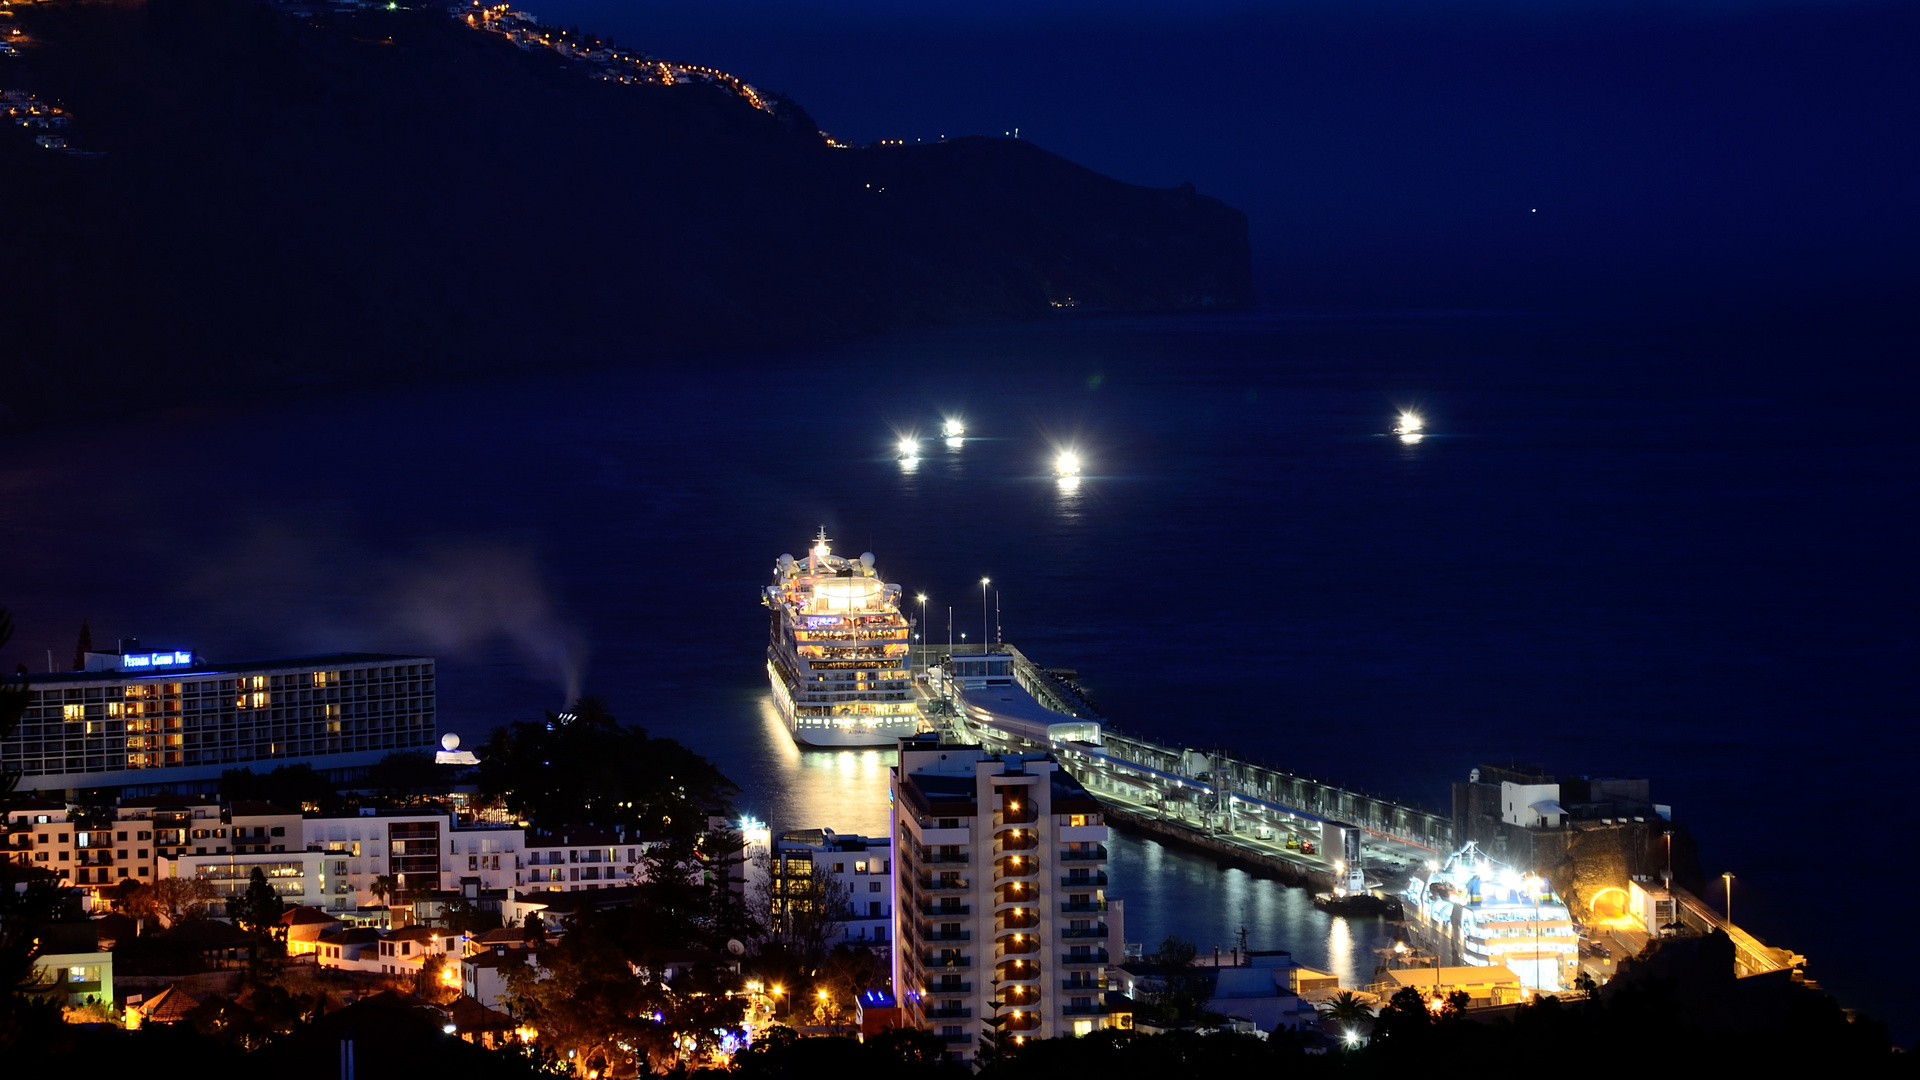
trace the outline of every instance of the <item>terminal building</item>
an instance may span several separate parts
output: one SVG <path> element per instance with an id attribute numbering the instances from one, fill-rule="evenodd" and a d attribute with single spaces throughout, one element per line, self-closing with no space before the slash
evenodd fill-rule
<path id="1" fill-rule="evenodd" d="M 363 768 L 396 751 L 433 748 L 436 738 L 434 660 L 426 657 L 359 653 L 215 664 L 187 650 L 142 651 L 126 640 L 118 653 L 86 653 L 86 670 L 23 676 L 31 701 L 15 734 L 0 744 L 0 768 L 20 772 L 19 788 L 54 798 L 74 798 L 87 789 L 115 789 L 126 795 L 211 791 L 223 770 L 246 766 L 258 771 L 300 762 L 342 780 L 344 771 Z"/>
<path id="2" fill-rule="evenodd" d="M 900 740 L 898 763 L 891 774 L 894 919 L 892 962 L 895 996 L 907 1025 L 934 1030 L 963 1061 L 973 1059 L 984 1035 L 996 1032 L 1004 1044 L 1085 1033 L 1117 1023 L 1106 997 L 1110 942 L 1124 941 L 1121 903 L 1105 896 L 1108 833 L 1100 804 L 1047 753 L 993 753 L 923 735 Z"/>

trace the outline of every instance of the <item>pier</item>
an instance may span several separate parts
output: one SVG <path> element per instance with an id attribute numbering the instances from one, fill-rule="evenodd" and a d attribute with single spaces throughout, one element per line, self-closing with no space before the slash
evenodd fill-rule
<path id="1" fill-rule="evenodd" d="M 958 676 L 927 685 L 937 723 L 950 738 L 1010 751 L 1049 750 L 1085 788 L 1109 808 L 1109 820 L 1124 827 L 1209 853 L 1227 862 L 1297 885 L 1328 888 L 1350 852 L 1358 852 L 1367 871 L 1389 877 L 1444 855 L 1455 847 L 1452 818 L 1286 770 L 1221 749 L 1167 746 L 1113 730 L 1075 683 L 1075 672 L 1038 666 L 1012 645 L 952 648 L 943 666 Z M 998 708 L 981 692 L 1008 685 L 1016 686 L 1061 724 L 1016 700 Z"/>

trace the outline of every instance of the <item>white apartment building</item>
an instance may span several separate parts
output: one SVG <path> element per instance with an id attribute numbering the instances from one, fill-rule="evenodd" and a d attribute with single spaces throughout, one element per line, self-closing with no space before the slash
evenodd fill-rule
<path id="1" fill-rule="evenodd" d="M 817 892 L 811 879 L 825 874 L 845 888 L 848 909 L 840 941 L 849 945 L 883 946 L 892 939 L 893 888 L 890 839 L 837 834 L 831 828 L 785 832 L 772 846 L 769 912 L 778 925 L 788 917 L 790 904 L 803 903 Z"/>
<path id="2" fill-rule="evenodd" d="M 9 861 L 47 871 L 69 882 L 74 880 L 77 826 L 71 821 L 67 806 L 63 803 L 34 798 L 24 800 L 12 808 L 6 820 L 6 856 Z"/>
<path id="3" fill-rule="evenodd" d="M 529 892 L 578 891 L 632 885 L 645 879 L 639 861 L 652 844 L 613 830 L 571 828 L 557 832 L 536 832 L 526 837 L 525 884 Z"/>
<path id="4" fill-rule="evenodd" d="M 260 869 L 269 884 L 289 907 L 315 907 L 334 913 L 351 909 L 350 896 L 342 896 L 329 888 L 325 856 L 317 852 L 299 851 L 261 854 L 190 855 L 164 861 L 161 868 L 164 876 L 187 878 L 197 877 L 210 883 L 215 894 L 211 902 L 213 916 L 226 918 L 226 902 L 248 891 L 253 869 Z"/>
<path id="5" fill-rule="evenodd" d="M 963 1059 L 974 1056 L 987 1018 L 1002 1018 L 1001 1037 L 1018 1041 L 1088 1033 L 1111 1023 L 1105 1000 L 1109 942 L 1124 940 L 1121 903 L 1105 896 L 1108 833 L 1099 804 L 1047 754 L 997 754 L 923 735 L 899 742 L 899 761 L 892 771 L 894 936 L 892 953 L 894 990 L 908 1025 L 932 1029 Z"/>

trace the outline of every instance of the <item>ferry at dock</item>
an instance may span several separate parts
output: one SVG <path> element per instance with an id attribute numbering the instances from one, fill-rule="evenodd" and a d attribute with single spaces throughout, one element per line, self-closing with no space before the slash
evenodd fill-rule
<path id="1" fill-rule="evenodd" d="M 1542 877 L 1523 874 L 1486 856 L 1471 840 L 1439 866 L 1411 877 L 1403 895 L 1409 932 L 1452 962 L 1475 966 L 1506 967 L 1533 992 L 1557 992 L 1569 988 L 1578 966 L 1578 935 L 1568 907 Z"/>
<path id="2" fill-rule="evenodd" d="M 776 706 L 795 743 L 806 748 L 893 747 L 898 739 L 923 730 L 912 674 L 910 624 L 900 610 L 901 587 L 881 580 L 870 552 L 853 559 L 834 556 L 823 528 L 804 558 L 782 553 L 774 567 L 774 582 L 763 590 L 762 602 L 770 611 L 767 670 Z"/>

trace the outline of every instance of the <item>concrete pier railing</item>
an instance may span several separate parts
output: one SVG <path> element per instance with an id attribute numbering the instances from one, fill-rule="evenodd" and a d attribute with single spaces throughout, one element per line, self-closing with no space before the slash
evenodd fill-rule
<path id="1" fill-rule="evenodd" d="M 1094 706 L 1071 672 L 1040 667 L 1013 646 L 998 644 L 991 651 L 1012 656 L 1014 680 L 1041 705 L 1066 717 L 1100 723 L 1098 741 L 1039 746 L 1020 734 L 977 725 L 957 724 L 954 733 L 1014 749 L 1050 749 L 1087 790 L 1125 816 L 1116 819 L 1247 863 L 1283 878 L 1330 885 L 1332 855 L 1302 858 L 1273 851 L 1271 830 L 1295 831 L 1319 842 L 1321 827 L 1329 823 L 1360 830 L 1401 860 L 1416 861 L 1443 857 L 1455 847 L 1452 819 L 1427 809 L 1352 790 L 1221 750 L 1165 745 L 1115 731 Z M 978 646 L 955 653 L 979 655 Z M 958 700 L 952 702 L 954 713 L 965 713 Z"/>

